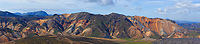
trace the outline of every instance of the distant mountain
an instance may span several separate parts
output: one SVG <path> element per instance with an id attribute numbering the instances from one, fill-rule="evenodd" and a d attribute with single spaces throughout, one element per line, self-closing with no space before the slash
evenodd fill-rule
<path id="1" fill-rule="evenodd" d="M 41 17 L 48 16 L 48 14 L 44 11 L 37 11 L 33 12 L 21 13 L 19 12 L 13 13 L 6 11 L 0 11 L 0 16 L 7 17 Z"/>
<path id="2" fill-rule="evenodd" d="M 23 16 L 21 17 L 41 17 L 48 16 L 48 14 L 44 11 L 35 11 L 33 12 L 22 13 L 18 12 L 12 14 Z"/>
<path id="3" fill-rule="evenodd" d="M 22 15 L 22 13 L 18 12 L 12 14 L 18 15 Z"/>
<path id="4" fill-rule="evenodd" d="M 180 23 L 178 24 L 184 28 L 191 30 L 200 30 L 200 23 Z"/>
<path id="5" fill-rule="evenodd" d="M 186 21 L 182 21 L 174 20 L 175 22 L 179 24 L 180 23 L 191 23 L 189 24 L 196 23 L 200 23 L 200 22 L 196 22 Z"/>
<path id="6" fill-rule="evenodd" d="M 0 16 L 7 17 L 22 17 L 18 15 L 16 15 L 7 11 L 0 11 Z"/>
<path id="7" fill-rule="evenodd" d="M 14 13 L 17 15 L 33 15 L 44 16 L 48 16 L 48 14 L 44 11 L 35 11 L 33 12 L 29 12 L 21 14 L 22 13 Z"/>
<path id="8" fill-rule="evenodd" d="M 200 22 L 196 22 L 184 21 L 176 21 L 178 25 L 183 27 L 184 28 L 191 30 L 193 30 L 200 31 Z M 200 32 L 199 31 L 199 33 L 200 33 Z"/>

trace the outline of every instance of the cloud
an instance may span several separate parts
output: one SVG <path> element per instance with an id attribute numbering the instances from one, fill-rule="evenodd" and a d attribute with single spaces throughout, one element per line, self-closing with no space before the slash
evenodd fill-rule
<path id="1" fill-rule="evenodd" d="M 167 9 L 163 10 L 160 8 L 158 8 L 156 12 L 155 10 L 156 13 L 161 14 L 168 14 L 167 10 L 165 10 Z"/>
<path id="2" fill-rule="evenodd" d="M 137 7 L 136 10 L 142 10 L 144 8 L 141 7 Z"/>
<path id="3" fill-rule="evenodd" d="M 28 0 L 29 2 L 33 2 L 33 3 L 37 1 L 32 0 Z"/>
<path id="4" fill-rule="evenodd" d="M 48 12 L 49 13 L 57 13 L 72 12 L 70 11 L 74 12 L 78 11 L 85 10 L 88 8 L 92 8 L 98 6 L 100 6 L 95 3 L 87 3 L 82 1 L 72 0 L 19 0 L 21 1 L 13 0 L 4 0 L 0 1 L 1 10 L 5 10 L 13 12 L 26 12 L 33 11 L 44 10 Z"/>
<path id="5" fill-rule="evenodd" d="M 199 12 L 200 10 L 200 3 L 194 3 L 191 1 L 181 1 L 177 2 L 174 6 L 168 7 L 166 7 L 166 8 L 162 10 L 161 8 L 158 8 L 155 12 L 159 14 L 180 14 L 184 15 L 195 14 Z"/>
<path id="6" fill-rule="evenodd" d="M 152 3 L 160 2 L 164 2 L 162 1 L 146 1 L 149 2 L 154 2 Z"/>
<path id="7" fill-rule="evenodd" d="M 61 8 L 39 8 L 34 7 L 30 8 L 15 8 L 11 9 L 12 11 L 19 12 L 24 13 L 34 11 L 38 11 L 42 10 L 47 12 L 49 14 L 61 13 L 66 12 L 71 12 L 75 10 L 73 9 Z M 18 11 L 18 10 L 19 10 L 20 11 Z"/>
<path id="8" fill-rule="evenodd" d="M 81 1 L 89 2 L 93 2 L 97 3 L 101 5 L 114 5 L 114 0 L 83 0 Z"/>

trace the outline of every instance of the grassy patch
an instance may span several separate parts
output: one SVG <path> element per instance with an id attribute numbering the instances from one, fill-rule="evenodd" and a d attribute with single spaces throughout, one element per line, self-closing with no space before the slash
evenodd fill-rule
<path id="1" fill-rule="evenodd" d="M 151 42 L 130 42 L 128 43 L 124 43 L 127 44 L 151 44 Z"/>
<path id="2" fill-rule="evenodd" d="M 58 31 L 56 30 L 54 30 L 54 34 L 58 34 Z"/>
<path id="3" fill-rule="evenodd" d="M 26 36 L 31 37 L 32 37 L 37 34 L 34 33 L 30 33 Z"/>
<path id="4" fill-rule="evenodd" d="M 125 38 L 121 40 L 132 41 L 141 41 L 141 39 L 135 39 Z"/>
<path id="5" fill-rule="evenodd" d="M 150 42 L 119 42 L 119 44 L 153 44 Z"/>
<path id="6" fill-rule="evenodd" d="M 125 38 L 121 40 L 131 41 L 135 41 L 135 39 Z"/>
<path id="7" fill-rule="evenodd" d="M 161 38 L 155 35 L 151 35 L 150 38 L 157 39 Z"/>
<path id="8" fill-rule="evenodd" d="M 15 44 L 70 44 L 68 42 L 60 41 L 56 40 L 55 38 L 45 37 L 31 37 L 27 38 L 18 40 L 17 39 Z"/>
<path id="9" fill-rule="evenodd" d="M 117 42 L 120 44 L 151 44 L 151 42 L 145 42 L 140 39 L 134 39 L 127 38 L 123 39 L 120 40 L 126 40 L 128 42 Z"/>
<path id="10" fill-rule="evenodd" d="M 91 37 L 100 37 L 101 36 L 98 29 L 94 29 L 96 30 L 93 30 Z"/>

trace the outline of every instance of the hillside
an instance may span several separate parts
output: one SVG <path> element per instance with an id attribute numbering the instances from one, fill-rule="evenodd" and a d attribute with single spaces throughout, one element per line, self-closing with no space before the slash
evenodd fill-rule
<path id="1" fill-rule="evenodd" d="M 5 39 L 9 41 L 16 40 L 27 37 L 39 36 L 48 35 L 59 35 L 74 36 L 93 37 L 108 38 L 112 39 L 116 38 L 120 38 L 127 39 L 125 38 L 136 39 L 151 38 L 155 39 L 168 38 L 187 38 L 188 34 L 191 33 L 189 30 L 185 29 L 177 24 L 177 23 L 171 20 L 169 20 L 158 18 L 149 18 L 142 16 L 126 16 L 121 14 L 113 13 L 107 15 L 93 14 L 86 12 L 78 12 L 80 13 L 64 14 L 51 16 L 39 17 L 34 17 L 30 18 L 24 17 L 20 18 L 12 17 L 0 17 L 0 28 L 5 28 L 10 30 L 14 30 L 14 31 L 2 33 L 1 36 L 9 38 L 14 38 L 12 39 Z M 17 34 L 11 34 L 13 33 L 19 33 Z M 2 42 L 4 42 L 3 40 Z"/>
<path id="2" fill-rule="evenodd" d="M 113 13 L 112 13 L 108 15 L 100 15 L 92 14 L 85 12 L 79 12 L 81 13 L 65 14 L 54 16 L 52 16 L 52 18 L 40 20 L 36 20 L 26 23 L 29 25 L 30 23 L 30 26 L 26 26 L 26 28 L 34 28 L 32 29 L 24 29 L 21 31 L 26 32 L 32 32 L 40 34 L 49 33 L 53 34 L 55 32 L 62 35 L 69 35 L 86 36 L 98 37 L 111 38 L 143 38 L 146 36 L 152 38 L 163 38 L 163 37 L 167 38 L 171 37 L 178 38 L 183 38 L 184 36 L 183 34 L 187 32 L 187 30 L 177 25 L 174 21 L 157 18 L 155 18 L 153 19 L 141 16 L 125 16 L 121 14 Z M 41 30 L 45 30 L 44 32 L 40 32 Z M 28 31 L 30 30 L 35 30 L 33 31 Z M 37 30 L 34 29 L 38 28 L 37 29 Z M 41 33 L 38 33 L 39 32 Z M 172 36 L 173 35 L 175 36 Z"/>

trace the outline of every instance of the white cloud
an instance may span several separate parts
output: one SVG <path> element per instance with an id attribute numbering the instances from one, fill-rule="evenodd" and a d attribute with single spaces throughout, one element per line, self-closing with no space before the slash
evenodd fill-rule
<path id="1" fill-rule="evenodd" d="M 153 3 L 159 3 L 164 1 L 147 1 Z"/>
<path id="2" fill-rule="evenodd" d="M 154 11 L 159 14 L 179 14 L 186 15 L 198 13 L 200 10 L 200 3 L 195 3 L 195 4 L 191 1 L 181 1 L 177 2 L 174 6 L 168 7 L 167 7 L 163 10 L 160 8 L 159 7 L 157 11 Z"/>
<path id="3" fill-rule="evenodd" d="M 1 10 L 5 10 L 13 12 L 22 12 L 35 11 L 44 10 L 51 14 L 54 13 L 61 13 L 71 11 L 69 12 L 77 10 L 78 11 L 84 10 L 88 8 L 89 7 L 99 6 L 97 4 L 93 3 L 87 3 L 82 1 L 72 0 L 19 0 L 21 1 L 17 0 L 1 0 L 0 2 Z"/>
<path id="4" fill-rule="evenodd" d="M 81 0 L 87 2 L 92 2 L 97 3 L 101 5 L 114 5 L 114 0 Z"/>
<path id="5" fill-rule="evenodd" d="M 158 8 L 157 11 L 153 11 L 159 14 L 168 14 L 167 10 L 165 10 L 167 9 L 163 10 L 160 8 Z"/>

